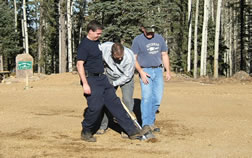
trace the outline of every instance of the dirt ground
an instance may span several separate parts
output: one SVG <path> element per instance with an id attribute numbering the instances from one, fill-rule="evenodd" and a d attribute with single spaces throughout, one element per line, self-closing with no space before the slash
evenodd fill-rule
<path id="1" fill-rule="evenodd" d="M 81 122 L 83 118 L 83 109 L 86 108 L 86 101 L 82 94 L 82 89 L 79 84 L 78 74 L 67 73 L 47 76 L 41 76 L 33 80 L 29 83 L 30 89 L 24 90 L 25 82 L 6 81 L 0 84 L 0 158 L 37 158 L 41 157 L 56 158 L 54 157 L 67 158 L 72 157 L 79 158 L 165 158 L 252 158 L 252 80 L 239 81 L 235 79 L 225 79 L 218 81 L 211 81 L 207 79 L 195 80 L 178 75 L 173 74 L 173 79 L 165 84 L 165 89 L 160 111 L 157 117 L 156 125 L 161 128 L 161 132 L 156 134 L 158 142 L 148 142 L 121 138 L 120 134 L 111 129 L 107 131 L 104 135 L 97 135 L 97 143 L 90 143 L 80 140 Z M 139 80 L 135 75 L 135 86 L 134 97 L 136 101 L 140 101 L 141 97 Z M 120 89 L 117 94 L 121 96 Z"/>

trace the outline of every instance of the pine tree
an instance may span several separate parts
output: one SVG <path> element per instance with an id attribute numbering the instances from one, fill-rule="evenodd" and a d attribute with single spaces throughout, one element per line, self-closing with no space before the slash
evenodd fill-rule
<path id="1" fill-rule="evenodd" d="M 21 51 L 21 47 L 18 46 L 19 41 L 18 40 L 18 35 L 19 31 L 15 32 L 15 21 L 13 17 L 14 17 L 14 9 L 11 8 L 10 4 L 5 3 L 7 2 L 0 1 L 0 22 L 1 20 L 0 27 L 0 55 L 2 55 L 3 61 L 3 70 L 8 70 L 12 71 L 15 67 L 15 58 L 17 54 Z"/>

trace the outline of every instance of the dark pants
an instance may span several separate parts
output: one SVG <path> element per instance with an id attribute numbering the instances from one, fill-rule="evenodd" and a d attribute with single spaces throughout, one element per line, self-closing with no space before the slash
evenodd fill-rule
<path id="1" fill-rule="evenodd" d="M 133 112 L 134 104 L 133 94 L 134 90 L 134 75 L 131 80 L 123 85 L 120 85 L 120 86 L 122 93 L 122 100 L 123 102 L 127 107 L 130 111 L 131 112 Z M 106 130 L 108 128 L 109 120 L 106 112 L 105 111 L 104 116 L 101 123 L 100 129 Z M 112 85 L 113 80 L 114 79 L 112 79 L 107 75 L 109 81 Z M 114 87 L 115 89 L 116 90 L 117 90 L 119 86 Z"/>
<path id="2" fill-rule="evenodd" d="M 89 86 L 90 86 L 91 90 L 91 95 L 85 95 L 85 96 L 87 100 L 88 107 L 85 112 L 85 117 L 82 123 L 82 128 L 83 126 L 84 131 L 90 132 L 94 134 L 96 131 L 97 127 L 100 123 L 102 119 L 103 106 L 104 107 L 105 106 L 108 110 L 116 119 L 121 127 L 126 131 L 128 135 L 132 135 L 137 133 L 137 129 L 133 122 L 123 107 L 120 100 L 116 95 L 114 87 L 110 84 L 106 76 L 102 74 L 102 76 L 93 77 L 89 77 L 87 78 Z"/>

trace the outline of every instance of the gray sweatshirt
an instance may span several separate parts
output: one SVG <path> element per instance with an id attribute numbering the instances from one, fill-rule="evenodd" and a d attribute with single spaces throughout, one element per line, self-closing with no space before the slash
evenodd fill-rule
<path id="1" fill-rule="evenodd" d="M 114 62 L 111 51 L 112 45 L 115 43 L 111 42 L 104 42 L 106 43 L 102 43 L 100 48 L 102 52 L 104 61 L 107 65 L 105 68 L 105 71 L 108 76 L 112 81 L 113 79 L 112 85 L 115 86 L 119 86 L 124 84 L 131 80 L 134 74 L 135 68 L 135 60 L 133 52 L 128 48 L 126 47 L 124 47 L 124 55 L 122 60 L 120 64 Z"/>

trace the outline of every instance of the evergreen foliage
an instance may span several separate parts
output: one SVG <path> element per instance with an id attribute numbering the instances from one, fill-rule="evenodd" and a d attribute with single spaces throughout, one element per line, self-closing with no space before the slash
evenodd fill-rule
<path id="1" fill-rule="evenodd" d="M 131 47 L 132 41 L 140 32 L 141 20 L 151 18 L 155 20 L 156 24 L 156 32 L 162 35 L 166 40 L 168 45 L 172 71 L 185 73 L 187 64 L 188 24 L 187 17 L 188 19 L 188 1 L 182 0 L 92 0 L 91 2 L 86 0 L 74 0 L 73 7 L 72 23 L 73 60 L 74 66 L 76 61 L 77 47 L 82 37 L 86 35 L 86 26 L 89 21 L 95 19 L 101 22 L 104 26 L 102 41 L 114 41 L 120 39 L 125 46 Z M 27 0 L 27 17 L 29 41 L 29 52 L 34 58 L 35 64 L 34 71 L 36 72 L 38 63 L 42 64 L 44 70 L 43 73 L 49 74 L 58 72 L 59 64 L 59 23 L 58 0 Z M 249 64 L 252 63 L 251 42 L 249 41 L 251 38 L 251 3 L 244 3 L 248 1 L 229 0 L 231 1 L 224 0 L 223 9 L 230 10 L 234 17 L 229 22 L 236 34 L 232 36 L 233 42 L 231 46 L 227 46 L 227 40 L 223 31 L 227 28 L 222 28 L 219 45 L 219 75 L 226 75 L 228 71 L 235 71 L 244 70 L 248 72 L 252 71 Z M 5 70 L 15 70 L 15 58 L 17 54 L 23 52 L 23 42 L 21 21 L 23 17 L 22 8 L 22 0 L 17 0 L 18 24 L 16 33 L 15 31 L 14 12 L 13 1 L 0 1 L 0 54 L 4 56 Z M 217 14 L 210 14 L 208 29 L 207 68 L 207 75 L 212 76 L 213 74 L 215 27 L 215 21 L 210 17 Z M 200 55 L 203 18 L 203 1 L 200 1 L 198 35 L 198 63 L 200 63 Z M 40 61 L 38 61 L 38 39 L 39 34 L 43 36 L 41 43 L 43 48 Z M 232 70 L 228 70 L 232 66 L 225 59 L 229 50 L 231 50 L 232 45 L 232 55 L 234 61 Z M 193 2 L 192 15 L 192 28 L 194 28 L 195 5 Z M 39 31 L 40 19 L 43 19 L 43 28 Z M 62 11 L 66 13 L 66 3 L 61 7 Z M 217 0 L 212 1 L 215 12 Z M 43 7 L 43 15 L 40 15 L 40 7 Z M 192 44 L 194 39 L 192 36 Z M 191 48 L 193 53 L 193 45 Z M 193 54 L 191 59 L 193 62 Z"/>
<path id="2" fill-rule="evenodd" d="M 3 55 L 5 63 L 4 61 L 4 68 L 5 70 L 9 69 L 9 70 L 14 68 L 15 66 L 15 58 L 17 54 L 21 51 L 21 47 L 17 44 L 19 44 L 19 41 L 18 32 L 15 32 L 15 22 L 13 16 L 14 18 L 14 11 L 11 7 L 10 5 L 6 4 L 6 2 L 2 1 L 0 1 L 0 54 Z"/>

